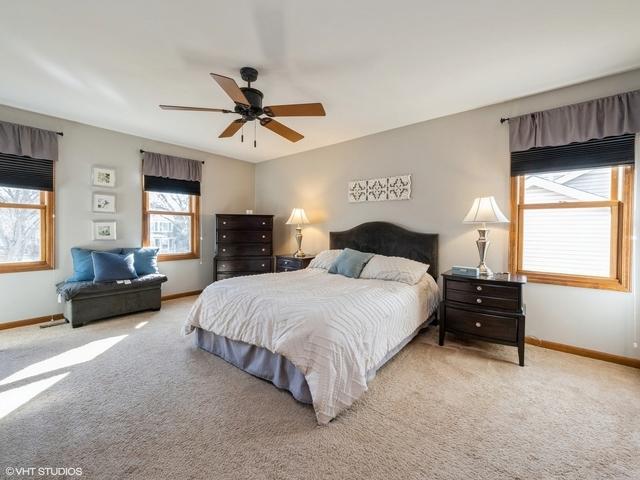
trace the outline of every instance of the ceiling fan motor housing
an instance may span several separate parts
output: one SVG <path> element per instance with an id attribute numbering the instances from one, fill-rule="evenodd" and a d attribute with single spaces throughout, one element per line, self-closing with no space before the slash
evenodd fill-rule
<path id="1" fill-rule="evenodd" d="M 256 89 L 249 87 L 240 87 L 240 89 L 244 95 L 251 105 L 250 108 L 247 108 L 242 105 L 236 105 L 235 110 L 236 112 L 248 117 L 248 120 L 255 120 L 255 118 L 263 113 L 262 105 L 263 97 L 263 93 Z"/>

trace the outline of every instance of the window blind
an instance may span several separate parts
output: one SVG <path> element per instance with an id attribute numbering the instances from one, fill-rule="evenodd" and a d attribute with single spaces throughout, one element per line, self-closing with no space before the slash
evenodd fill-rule
<path id="1" fill-rule="evenodd" d="M 517 176 L 536 173 L 620 166 L 634 163 L 634 150 L 635 134 L 627 134 L 619 136 L 600 139 L 560 146 L 533 148 L 528 150 L 511 153 L 511 176 Z"/>
<path id="2" fill-rule="evenodd" d="M 53 191 L 54 177 L 54 164 L 53 160 L 40 159 L 22 156 L 0 153 L 0 186 L 4 187 L 29 189 L 45 191 Z"/>
<path id="3" fill-rule="evenodd" d="M 157 176 L 145 175 L 144 178 L 144 190 L 152 192 L 185 194 L 200 196 L 200 182 L 196 181 L 182 180 Z"/>

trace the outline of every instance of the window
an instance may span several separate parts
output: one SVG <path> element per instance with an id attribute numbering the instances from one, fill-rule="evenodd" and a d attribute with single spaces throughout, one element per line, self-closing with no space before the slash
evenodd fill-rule
<path id="1" fill-rule="evenodd" d="M 143 196 L 144 207 L 143 220 L 143 245 L 159 247 L 159 260 L 171 260 L 199 258 L 199 196 L 179 193 L 144 191 Z"/>
<path id="2" fill-rule="evenodd" d="M 40 270 L 53 268 L 53 232 L 54 228 L 53 215 L 53 205 L 54 199 L 53 192 L 4 186 L 0 186 L 0 273 Z"/>
<path id="3" fill-rule="evenodd" d="M 530 281 L 534 282 L 628 291 L 630 287 L 632 210 L 634 166 L 626 165 L 547 172 L 536 172 L 512 177 L 511 197 L 512 213 L 510 252 L 510 270 L 527 275 Z"/>

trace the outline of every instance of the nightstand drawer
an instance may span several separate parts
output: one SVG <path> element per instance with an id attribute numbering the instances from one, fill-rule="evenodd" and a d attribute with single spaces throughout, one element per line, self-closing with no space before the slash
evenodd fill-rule
<path id="1" fill-rule="evenodd" d="M 220 244 L 230 242 L 269 243 L 271 242 L 272 236 L 271 231 L 258 231 L 218 230 L 217 235 L 217 239 Z"/>
<path id="2" fill-rule="evenodd" d="M 301 260 L 290 258 L 282 258 L 278 257 L 277 260 L 277 265 L 276 265 L 278 269 L 286 269 L 293 270 L 302 268 L 303 264 Z"/>
<path id="3" fill-rule="evenodd" d="M 266 273 L 271 271 L 271 257 L 266 257 L 264 258 L 253 258 L 231 259 L 218 259 L 216 269 L 217 267 L 217 272 L 253 272 Z"/>
<path id="4" fill-rule="evenodd" d="M 517 342 L 517 318 L 511 317 L 505 317 L 494 315 L 480 313 L 459 309 L 446 305 L 446 325 L 447 331 L 451 331 L 470 334 L 490 339 L 500 340 L 508 342 Z"/>
<path id="5" fill-rule="evenodd" d="M 473 279 L 466 280 L 458 280 L 446 279 L 446 286 L 447 290 L 463 292 L 467 292 L 476 295 L 481 295 L 496 298 L 510 299 L 519 300 L 519 287 L 504 286 L 498 285 L 488 284 L 481 281 L 477 281 Z"/>
<path id="6" fill-rule="evenodd" d="M 517 312 L 519 309 L 519 302 L 515 299 L 493 297 L 482 294 L 482 295 L 460 290 L 447 290 L 447 300 L 454 301 L 471 305 L 481 306 L 487 308 L 493 308 L 513 312 Z"/>
<path id="7" fill-rule="evenodd" d="M 220 257 L 245 256 L 271 256 L 271 245 L 267 244 L 219 244 L 217 255 Z"/>

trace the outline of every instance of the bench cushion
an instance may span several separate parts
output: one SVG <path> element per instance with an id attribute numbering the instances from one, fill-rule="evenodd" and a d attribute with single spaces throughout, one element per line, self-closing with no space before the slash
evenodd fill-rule
<path id="1" fill-rule="evenodd" d="M 109 292 L 117 293 L 119 291 L 126 291 L 160 284 L 167 281 L 167 277 L 162 274 L 149 274 L 131 280 L 130 284 L 112 282 L 108 283 L 95 283 L 92 281 L 68 282 L 62 282 L 56 285 L 57 293 L 66 301 L 70 300 L 78 296 L 89 296 Z"/>

